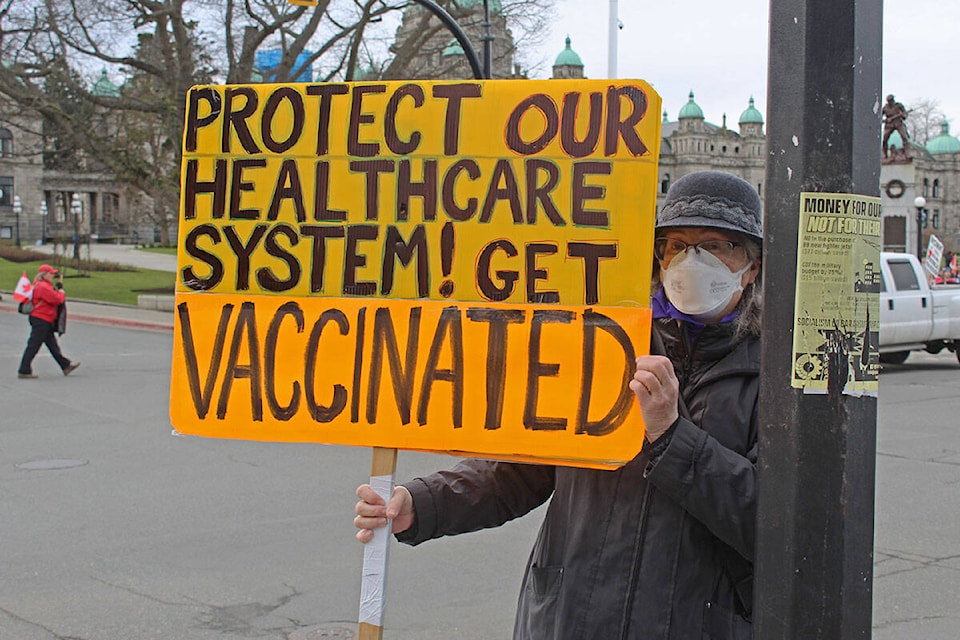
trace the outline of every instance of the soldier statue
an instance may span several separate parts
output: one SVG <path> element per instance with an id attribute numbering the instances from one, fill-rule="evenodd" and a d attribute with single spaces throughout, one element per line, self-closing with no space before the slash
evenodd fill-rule
<path id="1" fill-rule="evenodd" d="M 884 158 L 888 158 L 888 141 L 891 135 L 894 131 L 898 132 L 901 138 L 903 147 L 902 152 L 905 157 L 909 146 L 909 137 L 904 122 L 908 116 L 908 112 L 905 108 L 903 104 L 896 101 L 894 95 L 891 94 L 886 97 L 886 103 L 883 107 L 881 112 L 883 117 L 883 129 L 884 131 L 882 143 L 883 154 Z"/>

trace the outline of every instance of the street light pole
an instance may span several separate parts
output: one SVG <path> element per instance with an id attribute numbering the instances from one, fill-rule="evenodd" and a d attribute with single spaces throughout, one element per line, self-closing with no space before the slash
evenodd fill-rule
<path id="1" fill-rule="evenodd" d="M 19 195 L 14 195 L 13 202 L 13 209 L 16 219 L 16 238 L 15 240 L 17 248 L 21 246 L 20 229 L 20 215 L 22 212 L 22 203 Z"/>
<path id="2" fill-rule="evenodd" d="M 926 199 L 922 196 L 917 196 L 914 201 L 914 204 L 916 208 L 916 231 L 917 235 L 916 244 L 918 260 L 924 261 L 924 253 L 922 241 L 922 228 L 925 211 Z"/>
<path id="3" fill-rule="evenodd" d="M 618 0 L 610 0 L 609 6 L 608 27 L 608 78 L 612 79 L 617 77 L 618 36 L 619 28 L 619 19 Z"/>
<path id="4" fill-rule="evenodd" d="M 483 21 L 484 32 L 482 37 L 483 45 L 483 77 L 489 80 L 492 76 L 492 42 L 494 38 L 491 34 L 491 27 L 488 0 L 484 0 L 483 4 L 484 8 L 484 23 Z"/>
<path id="5" fill-rule="evenodd" d="M 848 366 L 855 357 L 845 338 L 838 338 L 840 357 L 824 358 L 821 374 L 827 382 L 827 393 L 807 393 L 791 385 L 796 373 L 793 349 L 795 327 L 800 327 L 797 263 L 802 250 L 798 243 L 802 191 L 879 197 L 882 126 L 876 106 L 881 84 L 882 0 L 778 0 L 769 2 L 768 115 L 763 254 L 763 299 L 757 518 L 753 621 L 753 636 L 759 639 L 866 639 L 871 635 L 872 611 L 877 395 L 845 394 Z M 853 264 L 839 272 L 840 283 L 854 291 Z M 833 320 L 836 335 L 842 335 L 840 314 L 824 309 L 824 318 Z M 838 254 L 825 256 L 824 265 L 832 264 Z M 824 327 L 824 340 L 834 329 Z"/>
<path id="6" fill-rule="evenodd" d="M 41 201 L 40 206 L 40 213 L 42 225 L 40 244 L 42 245 L 45 244 L 46 230 L 46 219 L 48 214 L 48 210 L 45 195 Z"/>
<path id="7" fill-rule="evenodd" d="M 74 220 L 74 233 L 73 237 L 74 247 L 74 260 L 79 261 L 80 256 L 79 252 L 80 232 L 80 226 L 79 222 L 83 209 L 83 205 L 79 193 L 74 193 L 71 199 L 71 210 Z"/>

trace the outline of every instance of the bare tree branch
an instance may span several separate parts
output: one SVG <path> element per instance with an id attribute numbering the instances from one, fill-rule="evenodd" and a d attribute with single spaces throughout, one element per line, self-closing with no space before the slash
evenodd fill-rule
<path id="1" fill-rule="evenodd" d="M 0 0 L 0 103 L 11 109 L 0 109 L 0 121 L 17 116 L 22 127 L 29 120 L 16 115 L 31 113 L 37 139 L 42 139 L 44 163 L 61 170 L 84 170 L 92 167 L 109 172 L 129 187 L 131 198 L 148 203 L 149 217 L 161 228 L 176 218 L 181 158 L 181 140 L 186 98 L 190 86 L 215 82 L 250 83 L 258 72 L 277 82 L 290 82 L 307 66 L 317 79 L 347 81 L 357 78 L 363 68 L 375 68 L 382 78 L 432 78 L 465 71 L 461 56 L 442 56 L 449 40 L 441 24 L 405 0 L 320 0 L 316 7 L 295 6 L 285 0 Z M 544 15 L 555 0 L 502 0 L 503 10 L 496 18 L 499 29 L 510 28 L 517 43 L 540 37 Z M 482 18 L 451 0 L 441 2 L 463 25 L 478 44 Z M 259 51 L 279 51 L 279 63 L 268 69 L 256 69 Z M 415 26 L 410 36 L 397 43 L 395 28 L 405 10 L 403 20 Z M 498 58 L 510 59 L 517 50 L 499 40 Z M 103 74 L 115 84 L 93 82 Z"/>

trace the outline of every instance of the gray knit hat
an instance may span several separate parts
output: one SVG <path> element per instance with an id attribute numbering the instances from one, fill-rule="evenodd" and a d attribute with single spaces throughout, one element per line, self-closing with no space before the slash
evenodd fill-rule
<path id="1" fill-rule="evenodd" d="M 683 176 L 670 186 L 664 206 L 657 216 L 656 230 L 673 227 L 709 227 L 737 231 L 762 240 L 762 204 L 757 191 L 746 181 L 732 174 L 716 171 L 700 171 Z"/>

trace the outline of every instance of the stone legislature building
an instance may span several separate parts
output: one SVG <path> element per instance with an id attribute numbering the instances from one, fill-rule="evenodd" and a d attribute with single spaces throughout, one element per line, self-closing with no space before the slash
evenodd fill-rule
<path id="1" fill-rule="evenodd" d="M 960 139 L 950 134 L 949 124 L 944 121 L 939 135 L 921 145 L 908 142 L 906 152 L 899 133 L 893 132 L 888 141 L 890 152 L 881 165 L 880 186 L 883 215 L 882 251 L 915 252 L 920 245 L 925 253 L 930 235 L 935 235 L 944 245 L 944 251 L 960 252 Z M 687 100 L 673 121 L 664 110 L 661 128 L 662 138 L 659 167 L 658 208 L 671 182 L 691 172 L 708 169 L 731 172 L 754 184 L 763 199 L 767 148 L 763 114 L 755 107 L 753 96 L 738 117 L 736 130 L 728 127 L 727 116 L 723 113 L 720 126 L 707 121 L 691 90 Z M 584 67 L 568 36 L 565 48 L 558 55 L 553 67 L 553 78 L 584 78 Z M 924 198 L 923 209 L 918 216 L 917 197 Z"/>
<path id="2" fill-rule="evenodd" d="M 923 145 L 909 144 L 906 153 L 900 135 L 895 131 L 887 141 L 892 150 L 881 166 L 880 189 L 883 211 L 882 249 L 887 251 L 916 252 L 919 240 L 925 250 L 930 235 L 936 235 L 944 245 L 944 251 L 960 252 L 960 140 L 950 134 L 948 124 L 944 121 L 941 133 Z M 658 208 L 672 182 L 688 173 L 709 169 L 734 173 L 754 185 L 763 199 L 767 149 L 763 115 L 755 106 L 753 96 L 748 96 L 735 125 L 722 113 L 719 124 L 708 122 L 691 89 L 687 101 L 673 119 L 666 109 L 662 115 L 658 194 Z M 425 58 L 416 77 L 450 79 L 472 77 L 462 49 L 447 31 L 439 30 L 424 44 Z M 512 60 L 516 50 L 512 34 L 502 17 L 500 0 L 489 0 L 493 55 L 492 77 L 524 79 L 528 75 Z M 552 78 L 575 79 L 588 77 L 583 62 L 573 48 L 571 39 L 568 35 L 552 66 Z M 483 0 L 459 0 L 463 16 L 457 16 L 471 40 L 478 55 L 482 56 Z M 396 43 L 403 42 L 422 26 L 423 9 L 412 4 L 396 34 Z M 919 195 L 925 199 L 924 211 L 918 216 L 915 200 Z"/>
<path id="3" fill-rule="evenodd" d="M 148 226 L 138 230 L 134 210 L 139 203 L 130 201 L 124 187 L 93 166 L 81 171 L 56 171 L 43 167 L 40 140 L 30 132 L 39 130 L 38 121 L 22 122 L 22 113 L 5 113 L 7 106 L 0 96 L 0 240 L 19 236 L 25 243 L 80 233 L 95 241 L 126 241 L 139 232 L 140 240 L 163 240 Z M 918 246 L 926 247 L 930 235 L 936 235 L 947 251 L 960 252 L 960 140 L 950 134 L 948 122 L 943 123 L 940 135 L 921 145 L 908 140 L 906 145 L 896 130 L 888 137 L 889 152 L 881 166 L 880 187 L 883 209 L 883 250 L 916 252 Z M 763 116 L 748 94 L 735 125 L 722 113 L 719 125 L 708 121 L 692 90 L 674 120 L 666 110 L 662 115 L 658 184 L 658 207 L 672 182 L 690 172 L 711 169 L 731 172 L 750 182 L 763 198 L 767 149 Z M 405 9 L 391 46 L 392 59 L 378 70 L 371 66 L 358 72 L 356 80 L 427 79 L 460 79 L 473 77 L 460 44 L 440 22 L 415 2 Z M 491 74 L 493 78 L 526 79 L 528 75 L 514 60 L 517 48 L 500 0 L 490 0 Z M 482 0 L 459 0 L 452 12 L 482 59 L 485 28 Z M 587 77 L 584 65 L 568 35 L 552 66 L 551 78 L 575 79 Z M 102 95 L 116 95 L 120 90 L 107 79 L 105 70 L 91 92 Z M 670 102 L 678 96 L 663 96 Z"/>

